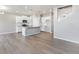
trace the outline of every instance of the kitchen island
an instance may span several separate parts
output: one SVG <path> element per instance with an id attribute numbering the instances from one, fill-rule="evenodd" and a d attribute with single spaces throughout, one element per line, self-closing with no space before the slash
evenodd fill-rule
<path id="1" fill-rule="evenodd" d="M 27 27 L 22 27 L 22 35 L 25 36 L 33 35 L 41 33 L 40 32 L 40 27 L 31 27 L 25 26 Z"/>

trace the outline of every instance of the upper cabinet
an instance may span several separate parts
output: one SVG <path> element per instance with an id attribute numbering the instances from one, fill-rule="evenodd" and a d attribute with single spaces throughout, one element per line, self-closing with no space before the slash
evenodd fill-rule
<path id="1" fill-rule="evenodd" d="M 33 16 L 16 16 L 16 27 L 22 27 L 23 21 L 23 20 L 27 20 L 27 25 L 30 27 L 39 27 L 40 25 L 40 16 L 36 15 L 31 15 Z"/>

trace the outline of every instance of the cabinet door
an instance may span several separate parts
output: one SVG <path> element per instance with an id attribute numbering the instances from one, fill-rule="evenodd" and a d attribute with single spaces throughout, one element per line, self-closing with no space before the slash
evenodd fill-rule
<path id="1" fill-rule="evenodd" d="M 22 30 L 22 20 L 21 16 L 16 16 L 16 32 L 21 32 Z"/>
<path id="2" fill-rule="evenodd" d="M 45 17 L 42 17 L 41 20 L 41 31 L 43 31 L 50 32 L 51 30 L 51 20 L 49 16 Z"/>
<path id="3" fill-rule="evenodd" d="M 40 16 L 33 16 L 33 27 L 39 27 L 40 25 Z"/>

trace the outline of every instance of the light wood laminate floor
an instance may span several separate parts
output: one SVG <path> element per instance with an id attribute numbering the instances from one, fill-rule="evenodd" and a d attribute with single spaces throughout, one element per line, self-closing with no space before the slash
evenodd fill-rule
<path id="1" fill-rule="evenodd" d="M 46 33 L 47 32 L 42 32 L 39 34 L 31 36 L 27 36 L 25 37 L 20 34 L 22 33 L 14 33 L 10 34 L 0 35 L 0 53 L 3 54 L 70 54 L 73 53 L 71 54 L 78 53 L 79 53 L 79 44 L 77 44 L 73 43 L 58 39 L 54 39 L 52 34 Z"/>

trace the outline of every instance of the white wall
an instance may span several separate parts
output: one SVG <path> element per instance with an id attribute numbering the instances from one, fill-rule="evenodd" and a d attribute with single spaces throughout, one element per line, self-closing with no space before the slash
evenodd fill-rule
<path id="1" fill-rule="evenodd" d="M 54 35 L 55 35 L 55 37 L 61 38 L 65 40 L 72 41 L 72 42 L 79 42 L 79 6 L 73 6 L 73 8 L 72 8 L 72 14 L 67 17 L 68 17 L 60 21 L 59 23 L 56 17 L 57 16 L 57 14 L 55 14 L 55 13 L 57 13 L 56 11 L 54 12 L 55 15 L 54 15 Z M 56 9 L 55 10 L 56 10 Z"/>
<path id="2" fill-rule="evenodd" d="M 4 15 L 0 15 L 0 34 L 4 34 L 10 32 L 16 32 L 16 16 L 15 15 L 3 14 Z"/>

